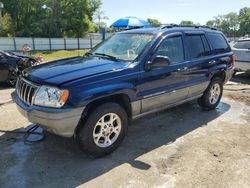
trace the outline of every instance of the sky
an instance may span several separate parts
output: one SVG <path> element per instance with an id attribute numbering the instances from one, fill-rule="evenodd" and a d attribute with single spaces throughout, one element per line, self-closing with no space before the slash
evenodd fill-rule
<path id="1" fill-rule="evenodd" d="M 187 0 L 131 0 L 102 0 L 102 5 L 101 9 L 109 19 L 108 20 L 104 20 L 109 26 L 118 19 L 122 17 L 131 16 L 135 16 L 144 19 L 151 18 L 158 19 L 162 23 L 175 23 L 179 24 L 183 20 L 190 20 L 195 23 L 199 23 L 203 25 L 209 20 L 218 15 L 222 15 L 231 12 L 239 12 L 240 9 L 244 7 L 250 7 L 250 0 Z"/>

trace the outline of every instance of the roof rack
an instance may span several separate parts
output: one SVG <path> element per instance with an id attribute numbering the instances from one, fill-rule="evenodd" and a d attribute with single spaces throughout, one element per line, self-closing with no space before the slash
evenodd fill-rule
<path id="1" fill-rule="evenodd" d="M 196 29 L 201 28 L 205 28 L 214 30 L 218 30 L 216 28 L 207 26 L 205 25 L 189 25 L 175 24 L 162 24 L 161 29 L 171 28 L 176 27 L 183 27 L 198 28 Z"/>

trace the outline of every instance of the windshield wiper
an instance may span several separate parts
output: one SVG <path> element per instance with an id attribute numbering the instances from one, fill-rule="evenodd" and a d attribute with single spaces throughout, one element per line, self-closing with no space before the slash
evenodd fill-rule
<path id="1" fill-rule="evenodd" d="M 94 55 L 106 57 L 115 61 L 117 61 L 119 60 L 115 57 L 107 54 L 101 53 L 95 53 L 91 55 Z"/>
<path id="2" fill-rule="evenodd" d="M 83 55 L 85 56 L 93 56 L 93 53 L 89 52 L 88 52 Z"/>

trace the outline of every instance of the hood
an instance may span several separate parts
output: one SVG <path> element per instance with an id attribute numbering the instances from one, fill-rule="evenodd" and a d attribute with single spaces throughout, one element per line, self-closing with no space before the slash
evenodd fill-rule
<path id="1" fill-rule="evenodd" d="M 7 57 L 12 58 L 20 58 L 18 59 L 26 58 L 30 58 L 28 56 L 19 54 L 12 52 L 1 52 L 4 53 Z"/>
<path id="2" fill-rule="evenodd" d="M 71 58 L 59 60 L 32 67 L 27 69 L 23 72 L 23 76 L 32 81 L 39 84 L 56 85 L 60 85 L 67 82 L 79 79 L 97 75 L 109 72 L 116 70 L 122 69 L 128 66 L 128 63 L 124 62 L 118 62 L 100 58 L 94 57 L 90 58 L 80 57 Z"/>

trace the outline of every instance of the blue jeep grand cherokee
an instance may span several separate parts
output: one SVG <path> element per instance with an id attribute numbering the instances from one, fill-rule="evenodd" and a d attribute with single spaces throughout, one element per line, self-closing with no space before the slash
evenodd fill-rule
<path id="1" fill-rule="evenodd" d="M 206 110 L 213 110 L 218 104 L 222 96 L 223 84 L 231 78 L 235 58 L 223 34 L 213 29 L 201 27 L 167 26 L 162 28 L 149 28 L 124 31 L 116 34 L 96 47 L 84 56 L 60 60 L 26 69 L 17 82 L 16 89 L 12 96 L 20 112 L 30 121 L 39 125 L 48 131 L 66 137 L 74 136 L 82 149 L 93 156 L 100 157 L 112 152 L 120 145 L 127 131 L 129 120 L 153 112 L 178 105 L 197 98 L 200 106 Z"/>

